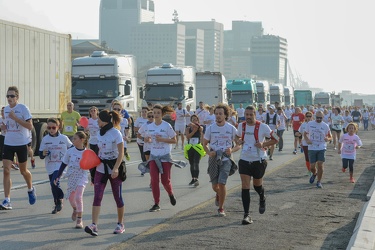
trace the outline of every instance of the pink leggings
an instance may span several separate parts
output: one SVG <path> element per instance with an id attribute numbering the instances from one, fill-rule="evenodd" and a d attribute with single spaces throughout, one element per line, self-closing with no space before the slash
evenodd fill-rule
<path id="1" fill-rule="evenodd" d="M 77 186 L 76 190 L 71 193 L 69 197 L 69 201 L 72 207 L 75 208 L 76 208 L 76 212 L 83 212 L 83 194 L 85 187 L 83 186 Z"/>
<path id="2" fill-rule="evenodd" d="M 160 196 L 159 177 L 159 170 L 155 162 L 156 161 L 150 161 L 149 165 L 150 169 L 151 183 L 152 191 L 155 204 L 159 204 L 160 200 Z M 161 177 L 161 181 L 163 185 L 165 190 L 167 191 L 168 195 L 172 195 L 173 193 L 171 181 L 171 168 L 172 164 L 169 162 L 162 162 L 163 172 L 164 173 L 160 175 Z"/>

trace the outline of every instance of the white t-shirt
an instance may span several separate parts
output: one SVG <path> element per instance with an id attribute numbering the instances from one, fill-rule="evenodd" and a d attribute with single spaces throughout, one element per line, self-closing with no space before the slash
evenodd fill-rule
<path id="1" fill-rule="evenodd" d="M 331 115 L 331 119 L 332 129 L 339 130 L 343 129 L 342 128 L 341 122 L 342 124 L 344 121 L 341 115 L 335 115 L 333 112 Z"/>
<path id="2" fill-rule="evenodd" d="M 134 125 L 134 127 L 138 128 L 138 129 L 142 127 L 143 125 L 147 123 L 148 119 L 147 118 L 139 117 L 138 117 L 135 122 Z M 138 138 L 137 137 L 137 142 L 139 145 L 143 145 L 144 143 L 144 141 L 142 139 Z"/>
<path id="3" fill-rule="evenodd" d="M 238 117 L 244 117 L 245 115 L 244 116 L 245 110 L 244 108 L 237 108 L 236 110 Z"/>
<path id="4" fill-rule="evenodd" d="M 151 123 L 146 122 L 146 124 L 143 124 L 138 131 L 139 134 L 144 137 L 149 137 L 149 134 L 147 129 L 148 129 L 147 125 Z M 143 144 L 143 152 L 146 152 L 151 150 L 151 143 L 145 142 Z"/>
<path id="5" fill-rule="evenodd" d="M 126 128 L 128 128 L 129 124 L 128 126 L 128 120 L 124 118 L 122 118 L 120 124 L 120 131 L 123 139 L 124 147 L 125 148 L 127 147 L 127 143 Z"/>
<path id="6" fill-rule="evenodd" d="M 257 110 L 256 112 L 256 120 L 257 120 L 263 123 L 265 122 L 265 118 L 266 112 L 263 112 L 261 115 Z"/>
<path id="7" fill-rule="evenodd" d="M 30 133 L 29 129 L 25 128 L 9 117 L 9 114 L 12 110 L 18 118 L 26 121 L 32 119 L 32 117 L 28 107 L 22 104 L 18 104 L 14 107 L 10 109 L 9 105 L 4 108 L 4 114 L 5 120 L 3 121 L 6 126 L 7 131 L 5 136 L 4 145 L 14 146 L 18 146 L 27 145 L 30 141 Z"/>
<path id="8" fill-rule="evenodd" d="M 189 116 L 185 117 L 185 122 L 187 126 L 191 121 L 190 122 L 191 117 L 194 113 L 194 112 L 190 110 L 191 111 L 187 111 L 187 115 Z"/>
<path id="9" fill-rule="evenodd" d="M 215 151 L 220 150 L 224 152 L 227 148 L 231 148 L 232 147 L 232 143 L 236 135 L 237 129 L 232 125 L 226 122 L 223 126 L 219 126 L 215 123 L 209 126 L 206 130 L 204 135 L 204 139 L 208 140 L 210 145 L 210 148 Z"/>
<path id="10" fill-rule="evenodd" d="M 205 117 L 210 113 L 207 110 L 198 108 L 195 113 L 198 117 L 200 122 L 203 123 L 205 119 Z"/>
<path id="11" fill-rule="evenodd" d="M 286 128 L 286 123 L 285 116 L 281 114 L 282 115 L 278 115 L 280 123 L 280 124 L 277 129 L 278 130 L 285 130 Z"/>
<path id="12" fill-rule="evenodd" d="M 251 126 L 250 126 L 246 124 L 245 131 L 244 139 L 244 143 L 242 146 L 241 154 L 240 155 L 240 159 L 247 161 L 258 161 L 261 159 L 265 159 L 267 158 L 267 154 L 265 150 L 264 149 L 260 149 L 254 146 L 256 142 L 254 134 L 255 125 Z M 265 138 L 270 138 L 271 136 L 272 131 L 271 130 L 267 124 L 261 123 L 259 128 L 259 132 L 258 137 L 259 142 L 264 142 Z M 237 136 L 241 138 L 242 138 L 242 125 L 238 126 Z"/>
<path id="13" fill-rule="evenodd" d="M 318 123 L 315 121 L 309 121 L 307 125 L 305 130 L 307 134 L 307 136 L 310 140 L 313 143 L 308 145 L 308 149 L 311 150 L 325 150 L 326 148 L 326 143 L 324 139 L 329 134 L 330 130 L 329 126 L 326 123 L 322 122 Z"/>
<path id="14" fill-rule="evenodd" d="M 207 115 L 205 120 L 204 121 L 206 125 L 206 126 L 210 126 L 212 124 L 216 121 L 216 117 L 215 114 L 210 114 L 208 115 Z"/>
<path id="15" fill-rule="evenodd" d="M 89 118 L 88 127 L 87 127 L 89 131 L 89 144 L 96 145 L 98 141 L 97 137 L 100 129 L 98 123 L 98 119 Z"/>
<path id="16" fill-rule="evenodd" d="M 356 160 L 356 146 L 362 146 L 362 142 L 360 138 L 355 134 L 351 136 L 347 133 L 346 132 L 339 140 L 339 142 L 342 143 L 341 152 L 341 158 L 350 159 Z"/>
<path id="17" fill-rule="evenodd" d="M 346 116 L 345 114 L 343 117 L 344 122 L 343 127 L 343 128 L 347 129 L 346 128 L 349 123 L 353 121 L 353 120 L 352 116 L 348 115 Z"/>
<path id="18" fill-rule="evenodd" d="M 171 152 L 172 146 L 171 144 L 163 142 L 157 142 L 156 140 L 156 136 L 160 136 L 163 138 L 172 138 L 176 136 L 175 132 L 169 123 L 162 121 L 162 123 L 158 125 L 157 126 L 154 122 L 141 127 L 141 131 L 140 134 L 144 137 L 151 137 L 150 154 L 154 155 L 155 156 L 160 156 L 168 154 Z"/>
<path id="19" fill-rule="evenodd" d="M 51 175 L 54 171 L 59 170 L 61 164 L 64 156 L 68 149 L 73 145 L 72 143 L 67 136 L 59 133 L 59 135 L 55 137 L 51 136 L 48 134 L 44 136 L 40 145 L 39 150 L 40 151 L 48 150 L 49 154 L 45 157 L 45 165 L 48 175 Z"/>
<path id="20" fill-rule="evenodd" d="M 290 119 L 293 112 L 291 109 L 286 109 L 284 112 L 288 120 L 289 119 Z"/>
<path id="21" fill-rule="evenodd" d="M 298 130 L 302 135 L 304 134 L 307 124 L 307 122 L 305 122 L 301 124 Z M 304 140 L 304 136 L 302 136 L 302 142 L 301 140 L 302 146 L 308 146 L 308 143 L 307 145 L 305 138 Z"/>
<path id="22" fill-rule="evenodd" d="M 270 129 L 274 131 L 276 128 L 277 124 L 281 123 L 280 122 L 280 116 L 275 113 L 273 114 L 268 113 L 269 118 L 269 122 L 268 127 L 269 125 Z M 274 116 L 276 116 L 276 124 L 273 123 Z M 267 120 L 267 116 L 266 114 L 265 121 L 266 122 Z"/>
<path id="23" fill-rule="evenodd" d="M 98 136 L 98 143 L 99 151 L 98 155 L 100 159 L 110 160 L 117 159 L 119 154 L 117 146 L 118 144 L 123 143 L 123 138 L 121 133 L 118 129 L 114 128 L 109 129 L 102 137 L 99 133 Z M 103 163 L 100 163 L 96 170 L 101 173 L 105 173 L 104 167 Z M 108 168 L 108 173 L 111 174 L 112 170 Z"/>
<path id="24" fill-rule="evenodd" d="M 0 135 L 5 136 L 6 131 L 4 130 L 5 131 L 1 130 L 0 132 Z M 5 125 L 3 122 L 3 120 L 0 116 L 0 126 L 4 124 Z M 1 129 L 1 126 L 0 128 Z"/>
<path id="25" fill-rule="evenodd" d="M 89 171 L 88 170 L 84 170 L 80 168 L 80 160 L 82 159 L 82 155 L 85 150 L 79 150 L 75 147 L 70 147 L 67 151 L 64 156 L 62 162 L 67 165 L 68 169 L 66 175 L 67 178 L 68 176 L 68 192 L 67 196 L 69 197 L 69 193 L 74 190 L 76 186 L 85 186 L 88 182 L 88 175 Z"/>
<path id="26" fill-rule="evenodd" d="M 176 110 L 175 108 L 176 116 L 175 124 L 182 125 L 186 125 L 186 121 L 185 116 L 187 112 L 187 110 L 183 108 L 179 109 L 177 108 Z"/>

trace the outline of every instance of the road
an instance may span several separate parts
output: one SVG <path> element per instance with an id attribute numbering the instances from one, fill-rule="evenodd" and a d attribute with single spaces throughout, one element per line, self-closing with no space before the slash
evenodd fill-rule
<path id="1" fill-rule="evenodd" d="M 109 185 L 104 196 L 99 223 L 99 237 L 93 237 L 74 227 L 74 223 L 69 219 L 72 211 L 67 201 L 61 213 L 52 216 L 52 198 L 43 163 L 38 159 L 36 169 L 31 169 L 38 196 L 38 202 L 31 207 L 28 203 L 24 181 L 17 171 L 12 171 L 13 188 L 12 195 L 13 211 L 0 211 L 2 222 L 0 230 L 0 239 L 4 249 L 105 249 L 109 248 L 120 249 L 143 249 L 158 248 L 177 249 L 181 248 L 190 249 L 204 248 L 209 249 L 248 249 L 251 242 L 251 249 L 297 249 L 301 246 L 306 249 L 334 249 L 328 247 L 331 243 L 343 250 L 348 242 L 357 216 L 363 204 L 368 189 L 374 177 L 373 158 L 368 157 L 373 153 L 374 145 L 365 147 L 359 152 L 363 158 L 355 167 L 358 174 L 356 185 L 351 184 L 343 177 L 338 155 L 329 149 L 327 153 L 328 160 L 323 190 L 318 190 L 308 182 L 302 154 L 292 155 L 292 132 L 288 130 L 285 134 L 285 147 L 283 151 L 275 153 L 274 160 L 269 162 L 265 182 L 267 198 L 267 212 L 261 216 L 255 212 L 258 200 L 255 192 L 251 192 L 252 201 L 251 208 L 254 224 L 245 227 L 240 224 L 242 217 L 242 207 L 239 188 L 240 182 L 238 173 L 230 177 L 227 186 L 229 191 L 226 206 L 227 216 L 223 218 L 216 217 L 216 208 L 213 204 L 214 195 L 206 173 L 207 159 L 201 161 L 200 187 L 194 188 L 187 186 L 191 179 L 189 168 L 180 169 L 174 168 L 172 172 L 172 182 L 178 205 L 174 207 L 169 204 L 169 199 L 165 191 L 161 188 L 161 211 L 154 214 L 147 211 L 154 204 L 149 186 L 149 176 L 141 177 L 137 168 L 139 161 L 139 153 L 135 143 L 128 144 L 131 160 L 128 164 L 128 178 L 124 184 L 123 193 L 126 208 L 125 215 L 126 232 L 120 236 L 112 234 L 116 224 L 116 209 Z M 87 186 L 84 195 L 84 225 L 91 223 L 91 207 L 93 196 L 93 186 Z M 374 132 L 362 132 L 365 145 L 369 145 L 375 139 Z M 173 158 L 183 160 L 182 150 L 173 150 Z M 66 188 L 66 180 L 61 184 Z"/>

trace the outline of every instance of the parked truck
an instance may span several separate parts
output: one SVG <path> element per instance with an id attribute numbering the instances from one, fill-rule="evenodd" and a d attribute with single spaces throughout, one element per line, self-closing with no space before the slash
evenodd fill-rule
<path id="1" fill-rule="evenodd" d="M 295 104 L 296 107 L 305 106 L 305 107 L 308 105 L 313 105 L 313 92 L 310 90 L 302 90 L 298 89 L 300 90 L 294 90 Z"/>
<path id="2" fill-rule="evenodd" d="M 47 119 L 51 117 L 59 118 L 61 113 L 66 110 L 66 104 L 71 98 L 71 36 L 68 34 L 62 34 L 16 23 L 0 20 L 0 93 L 5 96 L 8 87 L 13 85 L 18 87 L 20 92 L 19 101 L 29 107 L 32 117 L 34 127 L 31 132 L 32 136 L 32 149 L 36 152 L 39 148 L 40 143 L 47 129 Z M 0 98 L 0 105 L 3 106 L 7 105 L 6 98 Z"/>
<path id="3" fill-rule="evenodd" d="M 284 86 L 285 103 L 285 105 L 289 106 L 294 105 L 295 105 L 295 103 L 294 88 L 291 86 Z"/>
<path id="4" fill-rule="evenodd" d="M 259 79 L 256 83 L 257 95 L 257 105 L 262 104 L 264 108 L 265 107 L 269 104 L 270 104 L 270 98 L 269 85 L 268 81 L 259 81 Z"/>
<path id="5" fill-rule="evenodd" d="M 332 105 L 331 98 L 331 94 L 328 92 L 317 92 L 319 93 L 315 93 L 314 100 L 314 104 L 322 104 L 320 105 L 324 106 L 328 107 Z"/>
<path id="6" fill-rule="evenodd" d="M 141 98 L 143 98 L 146 103 L 169 105 L 173 107 L 177 107 L 177 103 L 181 102 L 184 108 L 188 104 L 195 109 L 196 107 L 196 72 L 194 68 L 190 66 L 180 67 L 176 67 L 169 63 L 166 63 L 161 66 L 149 69 L 146 74 L 146 83 L 143 89 L 140 90 Z"/>
<path id="7" fill-rule="evenodd" d="M 364 104 L 363 99 L 354 99 L 353 107 L 354 105 L 354 107 L 358 107 L 358 108 L 362 109 Z"/>
<path id="8" fill-rule="evenodd" d="M 226 88 L 226 80 L 223 74 L 219 72 L 214 72 L 207 71 L 203 72 L 196 72 L 196 100 L 201 101 L 207 104 L 211 105 L 215 105 L 219 103 L 228 104 Z"/>
<path id="9" fill-rule="evenodd" d="M 281 83 L 275 83 L 270 86 L 270 100 L 271 104 L 275 104 L 275 102 L 278 102 L 280 107 L 281 107 L 285 104 L 284 87 Z"/>
<path id="10" fill-rule="evenodd" d="M 232 79 L 227 81 L 228 103 L 233 105 L 235 109 L 239 107 L 242 103 L 244 108 L 245 107 L 249 105 L 255 105 L 257 101 L 257 90 L 255 80 L 251 79 Z"/>

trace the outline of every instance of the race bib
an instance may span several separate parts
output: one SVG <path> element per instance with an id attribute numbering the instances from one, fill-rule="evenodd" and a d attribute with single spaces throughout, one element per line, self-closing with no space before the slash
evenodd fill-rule
<path id="1" fill-rule="evenodd" d="M 195 145 L 199 143 L 199 138 L 195 137 L 191 137 L 193 138 L 190 138 L 189 142 L 191 143 L 189 144 Z"/>
<path id="2" fill-rule="evenodd" d="M 73 132 L 73 126 L 66 126 L 65 129 L 66 132 Z"/>

